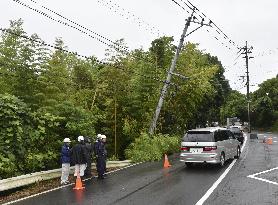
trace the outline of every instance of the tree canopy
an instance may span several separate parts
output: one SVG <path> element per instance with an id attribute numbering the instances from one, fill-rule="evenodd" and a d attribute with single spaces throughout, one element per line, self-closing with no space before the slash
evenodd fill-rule
<path id="1" fill-rule="evenodd" d="M 55 43 L 56 49 L 50 49 L 45 45 L 19 36 L 26 34 L 23 28 L 23 20 L 11 21 L 9 32 L 3 32 L 0 39 L 0 109 L 1 113 L 0 128 L 0 175 L 5 177 L 17 174 L 59 167 L 59 153 L 63 138 L 68 137 L 74 140 L 80 135 L 90 136 L 93 141 L 97 133 L 108 135 L 108 145 L 109 155 L 121 159 L 125 158 L 125 150 L 131 153 L 131 147 L 137 147 L 134 143 L 141 135 L 145 137 L 152 119 L 160 94 L 165 79 L 176 48 L 173 41 L 173 37 L 163 37 L 153 40 L 148 50 L 138 49 L 133 50 L 128 53 L 120 53 L 113 45 L 106 50 L 106 63 L 102 63 L 95 57 L 82 58 L 64 51 L 68 49 L 62 39 L 58 38 Z M 218 58 L 198 49 L 198 45 L 188 42 L 182 48 L 175 72 L 187 77 L 187 81 L 173 75 L 172 82 L 177 86 L 170 86 L 159 117 L 156 132 L 159 136 L 170 135 L 181 136 L 187 129 L 204 125 L 207 121 L 211 122 L 223 120 L 226 116 L 237 115 L 246 118 L 243 114 L 245 97 L 238 92 L 232 91 L 224 75 L 224 69 Z M 270 93 L 267 97 L 261 92 L 254 93 L 258 105 L 269 109 L 261 115 L 263 120 L 273 110 L 277 109 L 277 90 L 267 90 L 268 83 L 261 86 Z M 124 40 L 120 39 L 117 44 L 122 47 L 126 47 Z M 32 39 L 40 40 L 39 35 L 33 34 Z"/>

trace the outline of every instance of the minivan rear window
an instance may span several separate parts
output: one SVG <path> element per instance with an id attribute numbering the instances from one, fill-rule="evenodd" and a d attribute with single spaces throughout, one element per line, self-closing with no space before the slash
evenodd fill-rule
<path id="1" fill-rule="evenodd" d="M 214 140 L 213 133 L 212 133 L 208 131 L 188 131 L 183 138 L 183 141 L 186 142 L 214 142 Z"/>

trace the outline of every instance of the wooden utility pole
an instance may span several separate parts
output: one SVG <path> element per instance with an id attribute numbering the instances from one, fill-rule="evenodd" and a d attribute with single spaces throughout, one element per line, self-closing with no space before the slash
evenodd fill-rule
<path id="1" fill-rule="evenodd" d="M 245 58 L 246 68 L 246 75 L 247 83 L 246 81 L 247 93 L 247 104 L 248 120 L 248 130 L 249 134 L 251 131 L 251 127 L 250 110 L 250 102 L 251 104 L 250 95 L 250 86 L 249 69 L 249 59 L 254 57 L 249 57 L 248 55 L 252 53 L 251 50 L 253 49 L 252 45 L 249 49 L 248 46 L 248 44 L 246 40 L 246 45 L 242 48 L 243 52 L 241 53 L 245 56 L 242 58 Z"/>

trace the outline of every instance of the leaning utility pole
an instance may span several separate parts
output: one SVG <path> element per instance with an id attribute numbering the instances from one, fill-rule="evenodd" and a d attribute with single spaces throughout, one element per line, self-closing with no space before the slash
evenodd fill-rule
<path id="1" fill-rule="evenodd" d="M 172 61 L 171 66 L 168 72 L 166 81 L 165 82 L 163 88 L 161 92 L 160 98 L 156 109 L 154 117 L 149 129 L 149 133 L 152 134 L 153 134 L 156 127 L 156 125 L 164 99 L 167 93 L 167 91 L 169 84 L 171 80 L 172 75 L 176 65 L 177 60 L 179 56 L 181 49 L 183 45 L 185 36 L 192 20 L 194 12 L 195 12 L 195 8 L 194 8 L 191 15 L 186 21 L 186 23 L 182 34 L 180 40 L 178 47 L 177 47 L 175 55 Z"/>
<path id="2" fill-rule="evenodd" d="M 182 47 L 184 42 L 185 37 L 186 37 L 199 29 L 203 26 L 210 26 L 211 28 L 212 21 L 210 20 L 208 24 L 204 23 L 204 18 L 202 18 L 201 22 L 195 20 L 197 19 L 194 15 L 196 9 L 197 8 L 193 6 L 191 16 L 187 18 L 185 26 L 182 33 L 178 47 L 177 47 L 175 55 L 172 61 L 171 66 L 168 72 L 166 80 L 164 81 L 164 85 L 161 91 L 161 93 L 159 101 L 152 121 L 149 129 L 149 133 L 152 134 L 154 133 L 156 126 L 156 125 L 164 99 L 167 93 L 168 86 L 171 84 L 171 79 L 172 75 L 178 76 L 179 77 L 183 79 L 187 79 L 188 78 L 178 73 L 174 73 L 174 71 L 176 64 L 178 58 Z M 200 24 L 201 25 L 190 32 L 191 33 L 186 34 L 191 22 L 198 24 Z"/>
<path id="3" fill-rule="evenodd" d="M 249 75 L 249 59 L 254 57 L 250 57 L 247 55 L 252 53 L 251 50 L 253 49 L 252 45 L 249 49 L 248 46 L 247 42 L 246 40 L 246 45 L 241 49 L 243 49 L 243 53 L 242 54 L 246 55 L 242 58 L 245 58 L 246 64 L 246 75 L 247 83 L 246 81 L 247 91 L 247 102 L 248 118 L 248 131 L 250 134 L 251 130 L 251 126 L 250 113 L 250 95 L 249 88 L 250 84 Z"/>

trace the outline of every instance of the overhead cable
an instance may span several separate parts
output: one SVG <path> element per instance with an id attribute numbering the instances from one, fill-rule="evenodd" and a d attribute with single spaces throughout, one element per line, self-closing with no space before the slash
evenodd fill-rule
<path id="1" fill-rule="evenodd" d="M 103 65 L 110 66 L 114 68 L 122 70 L 126 72 L 126 70 L 119 66 L 115 65 L 111 63 L 104 62 L 96 59 L 96 58 L 89 57 L 84 55 L 81 55 L 76 52 L 69 51 L 58 46 L 52 45 L 45 42 L 34 39 L 25 35 L 18 34 L 14 32 L 9 29 L 0 28 L 1 31 L 6 32 L 13 35 L 23 38 L 29 41 L 35 42 L 55 49 L 58 50 L 83 58 L 96 61 L 98 63 Z M 144 77 L 145 78 L 152 79 L 158 81 L 162 83 L 165 83 L 165 81 L 158 79 L 158 78 L 142 74 L 136 73 L 137 72 L 133 72 L 129 74 L 133 74 Z M 170 82 L 166 82 L 167 84 L 176 86 L 175 84 Z"/>
<path id="2" fill-rule="evenodd" d="M 127 53 L 128 52 L 126 48 L 120 49 L 118 48 L 123 46 L 118 45 L 114 42 L 111 40 L 110 40 L 107 42 L 106 42 L 108 38 L 104 37 L 106 38 L 101 37 L 99 37 L 103 35 L 94 36 L 87 32 L 70 24 L 60 20 L 56 19 L 55 19 L 48 14 L 40 10 L 34 8 L 29 5 L 24 3 L 19 0 L 11 0 L 23 6 L 40 14 L 54 21 L 69 27 L 79 31 L 80 32 L 87 35 L 88 36 L 110 47 L 112 45 L 110 44 L 112 42 L 115 49 L 121 52 Z M 85 27 L 80 25 L 80 27 L 84 29 Z M 85 30 L 92 32 L 91 30 L 87 29 Z M 74 22 L 70 20 L 69 20 L 72 24 Z M 94 35 L 96 35 L 95 33 L 94 31 Z M 76 23 L 75 23 L 76 25 L 78 24 Z M 66 18 L 65 16 L 64 18 Z M 108 43 L 109 41 L 110 43 Z"/>

